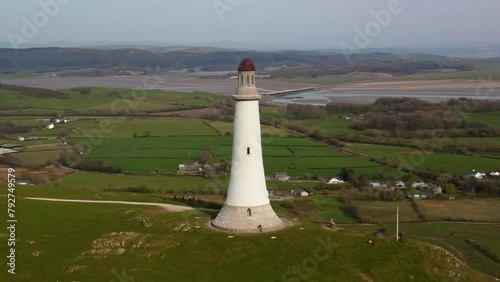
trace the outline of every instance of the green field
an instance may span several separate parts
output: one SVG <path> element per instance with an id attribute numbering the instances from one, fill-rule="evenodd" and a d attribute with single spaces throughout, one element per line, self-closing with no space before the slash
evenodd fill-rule
<path id="1" fill-rule="evenodd" d="M 134 133 L 139 137 L 144 136 L 146 133 L 150 136 L 172 136 L 217 135 L 217 132 L 199 120 L 173 118 L 137 119 L 117 118 L 112 119 L 104 119 L 86 120 L 78 121 L 63 125 L 62 128 L 78 128 L 77 132 L 70 137 L 97 137 L 102 135 L 107 138 L 122 138 L 133 137 Z"/>
<path id="2" fill-rule="evenodd" d="M 38 97 L 21 94 L 19 92 L 4 89 L 0 89 L 0 94 L 2 98 L 2 106 L 6 109 L 12 109 L 12 113 L 18 113 L 15 109 L 23 109 L 23 114 L 47 114 L 51 115 L 55 112 L 63 114 L 66 113 L 97 113 L 104 111 L 125 115 L 130 113 L 145 112 L 165 112 L 198 107 L 205 107 L 208 105 L 222 101 L 225 97 L 205 93 L 193 92 L 181 92 L 157 90 L 138 90 L 103 88 L 92 88 L 90 94 L 80 94 L 80 89 L 70 89 L 58 91 L 65 94 L 67 98 Z"/>
<path id="3" fill-rule="evenodd" d="M 473 199 L 460 199 L 458 203 L 452 200 L 446 201 L 429 200 L 423 201 L 418 201 L 417 204 L 425 216 L 426 220 L 443 220 L 466 221 L 500 222 L 500 206 L 497 199 L 492 198 L 492 199 L 485 198 L 485 199 Z"/>
<path id="4" fill-rule="evenodd" d="M 500 128 L 500 116 L 498 113 L 494 112 L 489 112 L 487 113 L 465 113 L 464 116 L 466 120 L 471 121 L 484 123 L 488 125 L 490 127 L 496 128 Z"/>
<path id="5" fill-rule="evenodd" d="M 364 218 L 365 221 L 379 223 L 388 223 L 396 221 L 396 215 L 397 207 L 399 207 L 399 220 L 402 222 L 410 222 L 419 221 L 418 215 L 414 211 L 411 206 L 411 202 L 407 201 L 398 201 L 394 202 L 380 201 L 354 201 L 354 205 L 358 207 L 360 213 Z"/>
<path id="6" fill-rule="evenodd" d="M 196 194 L 200 197 L 206 197 L 211 198 L 211 195 L 218 195 L 222 192 L 219 188 L 205 178 L 198 176 L 161 176 L 123 175 L 83 172 L 78 172 L 58 179 L 47 184 L 31 186 L 18 186 L 17 190 L 18 196 L 33 197 L 49 197 L 69 199 L 110 200 L 125 200 L 149 202 L 168 202 L 172 203 L 171 198 L 176 193 L 180 195 Z M 143 187 L 148 189 L 149 193 L 139 193 L 125 192 L 129 188 L 135 187 Z"/>
<path id="7" fill-rule="evenodd" d="M 261 128 L 261 133 L 264 137 L 262 138 L 279 137 L 285 137 L 289 135 L 289 133 L 285 130 L 270 126 L 266 125 L 262 125 Z M 211 122 L 207 122 L 207 124 L 214 128 L 219 134 L 219 135 L 232 134 L 234 124 L 229 122 L 215 121 L 209 121 Z"/>
<path id="8" fill-rule="evenodd" d="M 155 170 L 176 170 L 179 164 L 194 162 L 198 160 L 203 149 L 212 149 L 215 163 L 221 160 L 231 161 L 231 148 L 232 137 L 218 136 L 204 136 L 198 137 L 178 136 L 173 137 L 125 138 L 106 138 L 93 145 L 91 141 L 84 139 L 72 138 L 71 141 L 86 145 L 91 145 L 92 151 L 83 157 L 99 159 L 108 164 L 120 165 L 125 171 L 148 172 Z M 304 139 L 276 137 L 263 147 L 264 163 L 267 174 L 274 174 L 274 172 L 283 171 L 287 172 L 291 175 L 302 175 L 306 173 L 311 173 L 329 176 L 338 174 L 343 167 L 352 168 L 360 173 L 381 171 L 383 167 L 378 164 L 362 159 L 349 156 L 315 142 L 310 141 L 311 147 L 304 146 Z M 278 144 L 292 144 L 297 139 L 299 146 Z"/>
<path id="9" fill-rule="evenodd" d="M 455 275 L 460 274 L 458 281 L 490 281 L 494 280 L 466 267 L 443 251 L 413 240 L 400 243 L 389 237 L 377 239 L 377 247 L 366 244 L 367 240 L 373 238 L 371 233 L 348 226 L 340 226 L 335 233 L 318 225 L 298 220 L 293 226 L 281 231 L 262 235 L 235 235 L 231 240 L 226 233 L 211 230 L 206 225 L 211 216 L 199 211 L 179 213 L 168 213 L 158 208 L 119 205 L 41 202 L 29 200 L 18 200 L 18 217 L 21 222 L 16 230 L 18 236 L 16 281 L 113 281 L 126 279 L 136 281 L 234 281 L 235 274 L 242 281 L 293 281 L 299 277 L 293 270 L 298 269 L 311 281 L 356 281 L 368 279 L 372 281 L 405 281 L 410 274 L 416 281 L 450 281 Z M 3 282 L 9 277 L 6 271 L 1 271 L 0 278 Z M 152 225 L 147 228 L 140 223 L 145 217 Z M 0 242 L 6 244 L 6 233 L 2 230 Z M 315 259 L 315 251 L 323 255 L 320 260 Z M 6 257 L 0 259 L 5 266 Z M 1 214 L 0 219 L 5 221 L 5 215 Z M 438 270 L 435 265 L 441 266 Z"/>
<path id="10" fill-rule="evenodd" d="M 350 124 L 350 121 L 345 119 L 341 117 L 334 116 L 328 118 L 322 119 L 300 120 L 296 120 L 290 121 L 291 124 L 298 125 L 302 126 L 309 129 L 312 132 L 316 131 L 330 133 L 356 136 L 363 135 L 363 132 L 361 131 L 349 128 Z"/>
<path id="11" fill-rule="evenodd" d="M 213 162 L 216 163 L 222 160 L 231 161 L 232 147 L 232 136 L 223 136 L 219 135 L 230 123 L 211 123 L 195 119 L 187 119 L 169 118 L 163 120 L 151 119 L 136 119 L 132 120 L 114 119 L 86 120 L 77 121 L 64 125 L 78 130 L 70 136 L 69 141 L 74 144 L 79 144 L 92 149 L 83 156 L 88 159 L 99 159 L 106 164 L 119 165 L 124 171 L 139 172 L 166 171 L 176 171 L 179 164 L 196 162 L 204 149 L 210 149 L 213 154 Z M 296 137 L 285 137 L 285 132 L 277 128 L 275 136 L 262 136 L 262 142 L 265 170 L 269 175 L 283 171 L 295 176 L 302 176 L 307 173 L 314 175 L 318 174 L 327 177 L 338 174 L 343 167 L 355 169 L 359 173 L 373 174 L 380 173 L 383 169 L 382 165 L 359 158 L 352 157 L 327 146 L 308 139 Z M 268 126 L 270 132 L 275 130 Z"/>
<path id="12" fill-rule="evenodd" d="M 379 158 L 384 158 L 391 161 L 413 167 L 419 170 L 424 170 L 431 169 L 437 171 L 443 171 L 464 174 L 473 169 L 487 171 L 493 171 L 500 168 L 500 160 L 487 157 L 440 153 L 425 151 L 407 147 L 388 146 L 372 144 L 347 143 L 345 148 L 352 151 Z"/>
<path id="13" fill-rule="evenodd" d="M 13 157 L 14 157 L 20 160 L 27 164 L 37 166 L 43 165 L 49 163 L 56 163 L 62 153 L 70 149 L 71 146 L 64 144 L 60 143 L 60 140 L 57 140 L 59 143 L 40 144 L 40 141 L 33 141 L 38 143 L 38 145 L 31 145 L 24 148 L 22 152 L 8 154 Z M 21 144 L 26 145 L 24 142 Z"/>

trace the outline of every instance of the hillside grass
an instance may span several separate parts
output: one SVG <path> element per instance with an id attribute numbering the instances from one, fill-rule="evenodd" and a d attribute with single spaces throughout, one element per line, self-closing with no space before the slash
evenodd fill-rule
<path id="1" fill-rule="evenodd" d="M 461 281 L 488 281 L 485 276 L 466 267 L 457 264 L 444 252 L 410 239 L 402 245 L 391 238 L 378 238 L 376 248 L 366 243 L 372 237 L 370 233 L 340 227 L 335 233 L 318 225 L 300 221 L 294 226 L 271 234 L 235 235 L 231 240 L 226 233 L 212 230 L 206 226 L 212 215 L 197 211 L 178 213 L 170 213 L 158 208 L 119 205 L 41 202 L 29 200 L 19 200 L 18 217 L 23 223 L 18 226 L 17 263 L 22 267 L 17 268 L 16 281 L 44 281 L 67 280 L 110 281 L 121 275 L 132 277 L 136 281 L 158 281 L 167 278 L 173 281 L 204 281 L 233 280 L 236 274 L 240 280 L 274 281 L 299 277 L 292 271 L 297 268 L 304 271 L 310 281 L 354 281 L 362 279 L 393 281 L 408 280 L 410 275 L 417 281 L 447 281 L 460 273 Z M 316 249 L 322 254 L 326 254 L 325 259 L 311 263 Z M 147 228 L 140 223 L 145 217 L 151 226 Z M 0 241 L 6 243 L 6 234 L 3 230 Z M 5 281 L 8 274 L 2 271 L 0 278 Z M 328 250 L 321 242 L 332 242 Z M 447 270 L 435 270 L 435 265 L 440 265 Z M 116 252 L 122 247 L 125 252 L 119 256 Z M 1 214 L 0 220 L 5 220 L 5 215 Z"/>

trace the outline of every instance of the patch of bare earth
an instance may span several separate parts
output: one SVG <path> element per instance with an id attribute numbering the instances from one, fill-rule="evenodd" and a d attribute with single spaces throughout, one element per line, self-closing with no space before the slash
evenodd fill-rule
<path id="1" fill-rule="evenodd" d="M 436 274 L 445 272 L 449 279 L 448 281 L 466 281 L 470 270 L 466 264 L 460 260 L 453 254 L 445 249 L 435 245 L 427 243 L 423 243 L 419 246 L 424 250 L 424 252 L 434 259 L 430 261 L 439 261 L 442 263 L 439 265 L 427 265 L 427 271 Z"/>
<path id="2" fill-rule="evenodd" d="M 24 168 L 15 168 L 16 180 L 27 180 L 32 179 L 37 180 L 32 182 L 46 183 L 57 179 L 74 172 L 72 169 L 63 167 L 48 167 L 37 170 L 31 170 Z M 0 181 L 6 181 L 8 167 L 0 167 Z"/>
<path id="3" fill-rule="evenodd" d="M 87 258 L 100 259 L 104 259 L 110 256 L 116 256 L 121 255 L 127 252 L 134 252 L 140 257 L 166 257 L 166 250 L 179 245 L 179 243 L 168 239 L 159 240 L 149 235 L 145 235 L 128 231 L 130 232 L 113 232 L 105 235 L 91 242 L 91 249 L 85 251 L 77 257 L 77 260 L 81 260 Z"/>
<path id="4" fill-rule="evenodd" d="M 80 257 L 105 258 L 111 255 L 118 255 L 122 254 L 126 251 L 126 247 L 132 244 L 131 243 L 143 235 L 133 232 L 113 232 L 93 241 L 91 245 L 91 249 L 83 252 Z"/>
<path id="5" fill-rule="evenodd" d="M 82 265 L 71 265 L 67 267 L 66 266 L 65 273 L 67 274 L 71 274 L 77 271 L 78 271 L 88 268 L 88 266 Z"/>
<path id="6" fill-rule="evenodd" d="M 367 275 L 363 273 L 359 272 L 358 275 L 363 281 L 368 282 L 374 282 L 374 280 L 373 280 Z"/>

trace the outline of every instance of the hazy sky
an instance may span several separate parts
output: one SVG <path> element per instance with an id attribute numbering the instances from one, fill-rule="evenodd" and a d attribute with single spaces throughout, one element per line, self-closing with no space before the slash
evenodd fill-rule
<path id="1" fill-rule="evenodd" d="M 373 32 L 366 47 L 387 47 L 435 44 L 500 44 L 500 0 L 309 0 L 24 0 L 19 1 L 3 1 L 0 13 L 0 41 L 8 42 L 14 38 L 19 41 L 34 43 L 58 41 L 75 41 L 79 42 L 100 41 L 120 42 L 129 41 L 149 41 L 182 44 L 227 41 L 239 41 L 293 48 L 339 48 L 340 43 L 355 44 L 356 27 L 363 31 L 374 18 L 371 12 L 389 11 L 391 18 L 386 26 L 372 24 Z M 60 3 L 56 6 L 46 12 L 39 3 Z M 389 3 L 399 4 L 396 9 L 388 10 Z M 35 33 L 28 28 L 31 23 L 38 29 Z"/>

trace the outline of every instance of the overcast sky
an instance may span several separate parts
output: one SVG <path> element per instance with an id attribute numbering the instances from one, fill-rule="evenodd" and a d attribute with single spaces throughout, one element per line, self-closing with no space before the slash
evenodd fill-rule
<path id="1" fill-rule="evenodd" d="M 0 41 L 8 42 L 15 38 L 19 41 L 34 43 L 60 41 L 93 42 L 98 41 L 121 42 L 140 41 L 186 44 L 227 41 L 237 41 L 291 48 L 339 48 L 340 43 L 355 44 L 356 27 L 363 31 L 374 20 L 373 13 L 385 10 L 392 15 L 389 23 L 371 25 L 373 32 L 369 37 L 367 47 L 392 47 L 420 45 L 465 44 L 469 45 L 500 44 L 500 0 L 311 0 L 28 0 L 16 1 L 3 1 L 0 13 Z M 59 3 L 63 3 L 52 9 L 55 13 L 45 11 L 39 3 Z M 387 8 L 391 2 L 401 4 L 392 10 Z M 32 23 L 38 30 L 34 33 L 28 27 Z"/>

